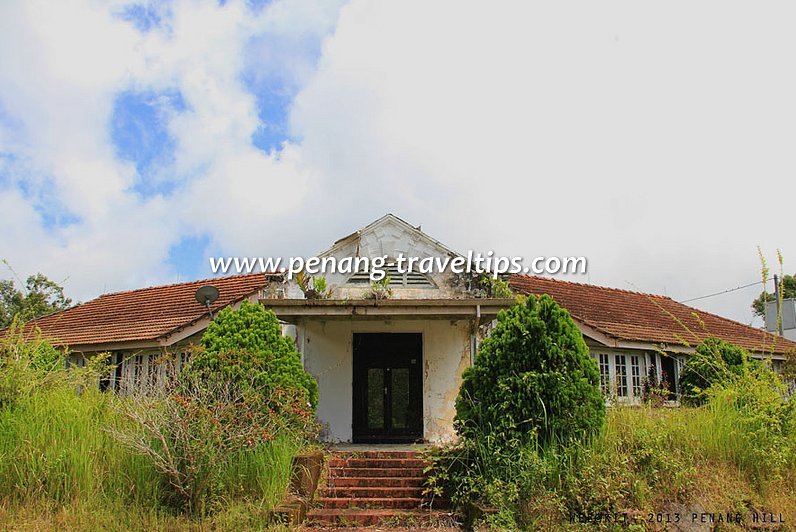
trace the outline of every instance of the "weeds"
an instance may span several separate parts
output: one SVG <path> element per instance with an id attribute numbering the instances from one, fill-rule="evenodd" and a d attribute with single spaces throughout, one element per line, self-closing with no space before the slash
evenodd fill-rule
<path id="1" fill-rule="evenodd" d="M 180 513 L 169 501 L 175 486 L 151 458 L 132 451 L 113 436 L 123 434 L 136 437 L 138 443 L 157 453 L 167 448 L 132 417 L 124 414 L 134 412 L 150 420 L 167 415 L 163 397 L 121 396 L 98 391 L 97 383 L 107 367 L 107 357 L 92 358 L 85 367 L 66 369 L 63 355 L 40 339 L 25 340 L 19 336 L 6 336 L 0 344 L 0 461 L 0 528 L 11 527 L 90 529 L 94 528 L 173 529 L 192 528 L 209 518 Z M 268 511 L 280 500 L 288 487 L 292 457 L 304 443 L 304 439 L 285 431 L 278 432 L 279 424 L 264 414 L 263 423 L 251 424 L 237 415 L 241 409 L 230 408 L 231 416 L 210 409 L 232 433 L 232 451 L 224 457 L 211 453 L 204 464 L 214 496 L 212 523 L 223 528 L 234 523 L 255 529 L 266 522 Z M 211 417 L 204 418 L 206 432 L 192 434 L 183 441 L 190 444 L 213 434 Z M 240 397 L 229 395 L 230 405 L 240 406 Z"/>

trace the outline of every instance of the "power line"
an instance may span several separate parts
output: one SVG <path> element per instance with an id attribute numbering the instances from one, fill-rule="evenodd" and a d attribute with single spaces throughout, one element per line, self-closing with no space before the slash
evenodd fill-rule
<path id="1" fill-rule="evenodd" d="M 691 302 L 716 296 L 747 288 L 757 285 L 763 284 L 763 281 L 755 281 L 757 282 L 747 284 L 733 288 L 728 289 L 718 292 L 710 294 L 688 299 L 679 301 L 681 303 Z"/>

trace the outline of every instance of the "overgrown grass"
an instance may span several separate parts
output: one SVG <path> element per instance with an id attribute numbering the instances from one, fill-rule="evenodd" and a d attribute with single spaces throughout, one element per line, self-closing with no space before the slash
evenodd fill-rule
<path id="1" fill-rule="evenodd" d="M 99 391 L 97 381 L 111 369 L 104 354 L 90 358 L 84 367 L 67 369 L 64 354 L 39 337 L 27 338 L 16 325 L 0 337 L 0 528 L 133 529 L 222 529 L 265 528 L 270 510 L 281 501 L 287 490 L 293 456 L 306 445 L 311 437 L 280 422 L 296 414 L 290 393 L 258 395 L 255 390 L 240 391 L 222 378 L 212 382 L 187 380 L 184 374 L 172 374 L 158 392 L 124 397 Z M 188 506 L 174 497 L 180 481 L 198 478 L 204 482 L 195 492 L 202 505 Z M 196 476 L 199 469 L 208 475 Z"/>
<path id="2" fill-rule="evenodd" d="M 134 503 L 161 499 L 158 478 L 150 464 L 142 457 L 133 455 L 120 447 L 104 429 L 124 423 L 122 419 L 116 417 L 109 404 L 115 397 L 96 391 L 88 391 L 79 396 L 68 386 L 60 386 L 22 399 L 12 408 L 0 410 L 0 491 L 6 499 L 17 502 L 40 499 L 62 504 L 81 499 L 110 499 Z"/>
<path id="3" fill-rule="evenodd" d="M 299 451 L 302 445 L 294 438 L 288 435 L 283 435 L 268 443 L 260 445 L 253 451 L 245 454 L 234 456 L 227 465 L 222 476 L 224 487 L 223 506 L 228 507 L 238 501 L 247 500 L 258 505 L 262 508 L 270 508 L 280 501 L 286 491 L 290 476 L 292 459 Z"/>
<path id="4" fill-rule="evenodd" d="M 223 468 L 220 488 L 222 496 L 214 514 L 203 518 L 183 516 L 163 503 L 162 477 L 145 457 L 134 454 L 115 440 L 107 429 L 119 429 L 129 422 L 120 416 L 113 403 L 126 399 L 89 389 L 78 395 L 73 386 L 59 385 L 31 394 L 0 410 L 0 527 L 47 528 L 63 525 L 70 529 L 122 528 L 173 529 L 194 528 L 200 524 L 208 524 L 222 529 L 257 528 L 267 522 L 268 512 L 284 496 L 289 478 L 292 458 L 302 444 L 288 435 L 282 435 L 247 452 L 234 456 Z"/>
<path id="5" fill-rule="evenodd" d="M 445 452 L 439 462 L 438 480 L 462 510 L 484 526 L 501 529 L 612 528 L 611 523 L 597 522 L 607 516 L 626 515 L 644 528 L 656 528 L 646 521 L 650 513 L 680 512 L 685 520 L 694 512 L 734 512 L 748 518 L 751 511 L 781 513 L 787 524 L 796 522 L 796 437 L 792 425 L 792 404 L 767 402 L 768 391 L 756 402 L 749 400 L 760 391 L 734 388 L 715 389 L 706 405 L 696 408 L 616 407 L 609 409 L 604 429 L 590 440 L 567 446 L 500 448 L 485 437 Z M 587 523 L 571 523 L 572 518 L 593 520 Z M 482 512 L 491 506 L 495 513 Z"/>
<path id="6" fill-rule="evenodd" d="M 684 407 L 672 409 L 618 407 L 610 409 L 604 433 L 581 449 L 580 455 L 557 485 L 548 485 L 547 489 L 556 495 L 565 518 L 575 513 L 590 515 L 617 513 L 643 518 L 650 513 L 678 511 L 699 512 L 732 512 L 747 516 L 752 510 L 782 513 L 787 522 L 794 522 L 796 515 L 796 435 L 777 430 L 770 424 L 749 416 L 748 412 L 726 400 L 727 390 L 716 394 L 707 405 L 697 408 Z M 531 512 L 525 519 L 539 518 Z"/>

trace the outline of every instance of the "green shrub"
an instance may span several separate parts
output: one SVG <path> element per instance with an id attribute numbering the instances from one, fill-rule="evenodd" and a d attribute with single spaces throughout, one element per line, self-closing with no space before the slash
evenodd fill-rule
<path id="1" fill-rule="evenodd" d="M 604 425 L 605 403 L 599 388 L 598 370 L 579 331 L 569 315 L 548 296 L 530 298 L 499 314 L 497 326 L 484 341 L 472 367 L 464 372 L 463 383 L 456 401 L 456 429 L 461 438 L 458 445 L 433 453 L 432 493 L 446 493 L 457 507 L 464 511 L 469 521 L 482 520 L 488 527 L 502 529 L 531 528 L 537 526 L 535 518 L 529 518 L 529 501 L 546 500 L 555 512 L 563 511 L 564 504 L 553 490 L 575 461 L 575 456 L 582 445 Z M 486 508 L 494 508 L 495 512 L 482 512 Z"/>
<path id="2" fill-rule="evenodd" d="M 300 357 L 292 340 L 282 335 L 278 319 L 273 311 L 264 309 L 261 305 L 244 301 L 237 310 L 227 307 L 221 311 L 202 336 L 201 342 L 203 349 L 192 355 L 185 372 L 201 375 L 207 378 L 221 377 L 231 382 L 252 383 L 268 394 L 272 390 L 303 390 L 309 403 L 315 408 L 318 400 L 318 390 L 316 380 L 304 370 Z"/>
<path id="3" fill-rule="evenodd" d="M 485 520 L 489 529 L 516 529 L 521 501 L 531 500 L 543 493 L 558 473 L 558 458 L 555 451 L 545 452 L 531 444 L 525 444 L 519 441 L 506 442 L 494 434 L 488 434 L 476 439 L 467 437 L 455 445 L 433 450 L 430 456 L 433 464 L 427 483 L 429 493 L 438 496 L 447 495 L 453 504 L 463 515 L 467 524 L 471 525 L 480 520 Z M 484 513 L 493 508 L 497 513 Z"/>
<path id="4" fill-rule="evenodd" d="M 604 422 L 605 404 L 600 390 L 597 364 L 591 356 L 580 332 L 567 311 L 558 306 L 549 296 L 544 295 L 538 298 L 532 297 L 499 314 L 497 326 L 484 341 L 472 367 L 464 371 L 462 384 L 456 403 L 456 430 L 463 438 L 479 438 L 486 434 L 493 434 L 504 441 L 539 442 L 543 445 L 552 440 L 565 443 L 598 431 Z"/>
<path id="5" fill-rule="evenodd" d="M 706 402 L 708 395 L 708 389 L 715 384 L 726 384 L 746 374 L 748 370 L 762 367 L 759 361 L 752 359 L 747 351 L 737 346 L 719 339 L 710 337 L 696 347 L 694 355 L 690 356 L 684 365 L 680 378 L 680 387 L 683 403 L 693 405 L 700 405 Z"/>
<path id="6" fill-rule="evenodd" d="M 243 486 L 258 486 L 251 478 L 234 480 L 228 477 L 231 471 L 254 473 L 258 455 L 280 437 L 299 446 L 314 435 L 314 406 L 317 402 L 317 383 L 304 369 L 293 342 L 282 335 L 279 323 L 273 312 L 244 301 L 238 310 L 227 308 L 221 311 L 205 332 L 199 348 L 194 351 L 179 378 L 168 379 L 157 397 L 133 396 L 120 405 L 123 415 L 134 422 L 134 430 L 113 432 L 118 440 L 136 453 L 147 456 L 162 477 L 166 504 L 193 513 L 204 514 L 216 511 L 224 495 Z"/>

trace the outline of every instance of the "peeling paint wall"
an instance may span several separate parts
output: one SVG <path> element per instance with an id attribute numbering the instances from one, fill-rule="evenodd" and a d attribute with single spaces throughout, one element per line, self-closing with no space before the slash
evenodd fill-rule
<path id="1" fill-rule="evenodd" d="M 414 332 L 423 334 L 423 401 L 424 439 L 431 442 L 445 442 L 454 440 L 453 421 L 455 413 L 455 401 L 461 382 L 461 374 L 470 362 L 470 323 L 464 320 L 401 320 L 379 321 L 351 320 L 312 320 L 306 319 L 297 325 L 297 345 L 302 352 L 306 369 L 316 377 L 319 385 L 318 419 L 325 427 L 323 436 L 326 441 L 350 441 L 352 436 L 353 368 L 353 334 L 359 332 Z"/>

